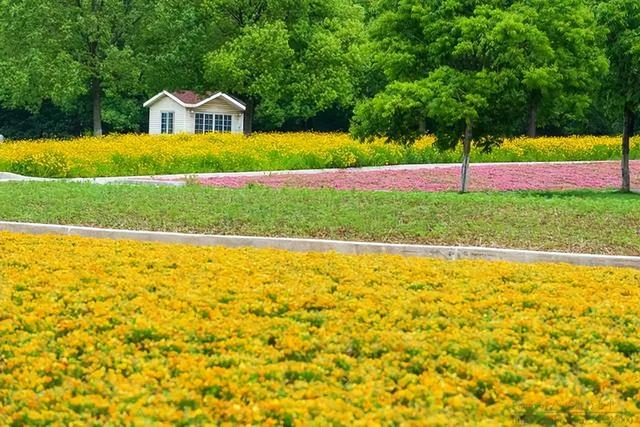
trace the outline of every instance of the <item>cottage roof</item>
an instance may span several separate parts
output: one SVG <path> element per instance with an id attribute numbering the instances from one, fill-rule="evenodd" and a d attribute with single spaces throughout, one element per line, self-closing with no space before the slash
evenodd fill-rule
<path id="1" fill-rule="evenodd" d="M 150 106 L 163 97 L 169 97 L 179 104 L 186 108 L 196 108 L 201 106 L 218 98 L 222 99 L 233 105 L 242 111 L 246 111 L 246 105 L 238 99 L 230 95 L 220 92 L 209 92 L 201 95 L 193 91 L 184 90 L 182 91 L 173 91 L 175 92 L 162 91 L 144 103 L 144 107 L 148 107 Z"/>
<path id="2" fill-rule="evenodd" d="M 203 96 L 198 95 L 195 91 L 175 91 L 170 93 L 186 104 L 196 104 L 209 97 L 215 93 L 208 93 Z"/>

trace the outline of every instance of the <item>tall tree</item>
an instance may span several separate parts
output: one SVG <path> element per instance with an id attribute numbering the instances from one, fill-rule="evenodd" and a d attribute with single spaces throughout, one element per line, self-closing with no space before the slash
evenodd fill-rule
<path id="1" fill-rule="evenodd" d="M 95 135 L 102 135 L 102 121 L 103 101 L 105 94 L 140 91 L 142 62 L 131 41 L 148 16 L 153 3 L 140 0 L 55 0 L 44 2 L 36 0 L 16 0 L 4 4 L 0 27 L 0 37 L 3 41 L 0 65 L 4 71 L 0 77 L 0 97 L 8 106 L 37 108 L 43 100 L 50 99 L 56 104 L 64 106 L 76 101 L 84 94 L 90 94 L 93 114 L 93 129 Z"/>
<path id="2" fill-rule="evenodd" d="M 184 85 L 195 85 L 202 78 L 202 63 L 209 27 L 208 21 L 201 15 L 200 0 L 158 0 L 151 2 L 143 0 L 15 0 L 0 2 L 0 69 L 0 101 L 7 107 L 21 107 L 36 111 L 45 99 L 65 109 L 77 109 L 75 104 L 90 100 L 94 135 L 102 135 L 105 120 L 116 130 L 137 129 L 142 110 L 140 105 L 146 95 L 165 87 L 174 88 Z"/>
<path id="3" fill-rule="evenodd" d="M 437 144 L 442 148 L 452 148 L 462 143 L 461 193 L 466 191 L 471 147 L 474 143 L 486 150 L 500 143 L 504 138 L 518 132 L 519 113 L 526 109 L 526 88 L 522 83 L 522 66 L 549 48 L 543 33 L 516 7 L 510 7 L 494 1 L 460 0 L 383 0 L 378 3 L 381 12 L 372 27 L 372 36 L 378 45 L 378 59 L 391 83 L 383 92 L 358 105 L 352 127 L 353 134 L 362 139 L 381 136 L 393 140 L 410 143 L 420 136 L 424 127 L 437 136 Z"/>
<path id="4" fill-rule="evenodd" d="M 353 106 L 356 89 L 355 73 L 361 61 L 358 47 L 364 33 L 362 8 L 356 6 L 349 0 L 302 1 L 284 0 L 208 0 L 207 4 L 218 29 L 218 36 L 213 39 L 219 44 L 205 57 L 205 73 L 208 83 L 217 89 L 234 93 L 248 102 L 245 130 L 250 133 L 253 113 L 261 128 L 271 129 L 281 126 L 285 119 L 305 120 L 328 108 Z"/>
<path id="5" fill-rule="evenodd" d="M 609 0 L 598 3 L 598 19 L 607 30 L 607 53 L 610 63 L 610 74 L 607 80 L 607 86 L 623 118 L 622 157 L 622 191 L 631 192 L 630 165 L 630 139 L 634 132 L 637 114 L 640 107 L 640 2 L 633 0 Z"/>
<path id="6" fill-rule="evenodd" d="M 526 55 L 526 49 L 520 49 L 515 59 L 521 66 L 520 74 L 526 90 L 528 109 L 528 121 L 527 132 L 530 137 L 536 137 L 539 125 L 556 124 L 566 118 L 579 119 L 583 116 L 598 88 L 601 76 L 606 72 L 608 63 L 602 46 L 602 32 L 596 21 L 594 12 L 584 0 L 534 0 L 514 2 L 510 9 L 520 14 L 526 24 L 536 28 L 538 37 L 535 55 Z"/>

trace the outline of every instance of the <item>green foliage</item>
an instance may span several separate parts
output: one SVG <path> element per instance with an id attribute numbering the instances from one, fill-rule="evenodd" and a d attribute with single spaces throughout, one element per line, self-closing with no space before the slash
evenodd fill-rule
<path id="1" fill-rule="evenodd" d="M 598 18 L 601 24 L 607 31 L 606 51 L 610 62 L 610 72 L 606 77 L 607 87 L 616 103 L 617 108 L 622 114 L 622 109 L 626 104 L 633 110 L 637 111 L 640 106 L 640 3 L 633 0 L 610 0 L 597 2 L 597 8 Z"/>
<path id="2" fill-rule="evenodd" d="M 101 112 L 104 120 L 113 131 L 139 130 L 142 112 L 141 104 L 147 95 L 160 86 L 168 88 L 198 80 L 198 68 L 191 59 L 200 55 L 195 64 L 199 63 L 203 54 L 195 47 L 203 45 L 203 25 L 196 24 L 195 1 L 164 0 L 153 2 L 137 0 L 53 1 L 18 0 L 2 4 L 0 24 L 0 100 L 3 106 L 37 111 L 44 101 L 49 100 L 66 111 L 78 111 L 78 103 L 91 103 L 92 81 L 96 80 L 99 88 L 98 95 L 103 98 Z"/>
<path id="3" fill-rule="evenodd" d="M 383 136 L 405 143 L 415 140 L 425 129 L 438 134 L 442 148 L 454 145 L 470 122 L 476 142 L 488 148 L 503 136 L 523 132 L 533 112 L 542 134 L 619 134 L 623 108 L 640 110 L 640 11 L 636 0 L 157 0 L 152 2 L 140 0 L 0 0 L 0 131 L 11 136 L 78 135 L 90 127 L 93 78 L 98 81 L 102 118 L 108 132 L 146 131 L 146 112 L 141 102 L 163 89 L 223 90 L 240 96 L 256 113 L 256 129 L 345 129 L 354 112 L 352 132 L 359 137 Z"/>
<path id="4" fill-rule="evenodd" d="M 47 2 L 31 0 L 17 0 L 7 5 L 0 20 L 0 66 L 4 71 L 0 76 L 0 101 L 11 107 L 22 107 L 34 110 L 38 109 L 43 101 L 49 99 L 63 108 L 71 108 L 78 99 L 90 92 L 92 80 L 97 80 L 101 91 L 111 97 L 140 92 L 143 62 L 134 45 L 138 29 L 149 15 L 150 3 L 138 1 L 123 1 L 112 0 L 67 2 L 58 0 Z"/>
<path id="5" fill-rule="evenodd" d="M 539 110 L 538 122 L 539 126 L 557 125 L 581 119 L 590 105 L 600 84 L 602 76 L 606 74 L 608 67 L 608 62 L 603 49 L 604 29 L 597 25 L 594 12 L 584 0 L 538 0 L 531 2 L 521 2 L 513 6 L 528 24 L 535 27 L 535 36 L 530 55 L 519 58 L 521 78 L 526 90 L 529 107 Z"/>
<path id="6" fill-rule="evenodd" d="M 295 52 L 290 48 L 288 41 L 288 32 L 282 22 L 264 24 L 263 26 L 253 26 L 245 28 L 240 36 L 228 43 L 225 48 L 208 54 L 206 58 L 207 66 L 205 76 L 213 84 L 226 90 L 253 99 L 261 97 L 262 101 L 257 110 L 257 115 L 259 120 L 277 125 L 282 124 L 286 114 L 285 107 L 290 101 L 284 88 L 288 77 L 288 64 L 292 63 Z"/>
<path id="7" fill-rule="evenodd" d="M 517 75 L 512 59 L 522 37 L 529 37 L 529 29 L 521 23 L 520 15 L 497 6 L 492 7 L 490 2 L 433 0 L 426 2 L 414 0 L 402 0 L 398 2 L 379 1 L 379 16 L 372 25 L 372 38 L 377 41 L 380 53 L 378 57 L 388 79 L 396 81 L 371 100 L 364 101 L 357 108 L 352 131 L 354 135 L 362 139 L 374 136 L 385 136 L 391 140 L 411 142 L 426 130 L 433 132 L 438 138 L 438 146 L 452 148 L 461 140 L 465 129 L 473 129 L 473 136 L 477 144 L 487 147 L 497 144 L 502 137 L 513 133 L 514 113 L 524 97 L 522 89 L 518 88 Z M 429 124 L 428 129 L 422 129 L 424 124 Z"/>
<path id="8" fill-rule="evenodd" d="M 333 107 L 352 107 L 356 93 L 358 70 L 362 61 L 358 47 L 362 43 L 364 34 L 362 10 L 347 0 L 258 2 L 219 0 L 211 0 L 207 3 L 220 29 L 220 45 L 205 56 L 205 74 L 208 84 L 216 89 L 233 93 L 248 101 L 250 110 L 255 107 L 256 121 L 262 129 L 273 129 L 279 127 L 287 120 L 307 120 L 319 113 Z"/>
<path id="9" fill-rule="evenodd" d="M 592 11 L 580 0 L 550 1 L 546 0 L 505 2 L 460 0 L 451 1 L 433 0 L 425 1 L 411 0 L 389 1 L 377 1 L 377 16 L 370 28 L 371 36 L 377 48 L 376 60 L 391 83 L 372 99 L 362 101 L 356 109 L 352 132 L 361 139 L 373 136 L 385 136 L 392 140 L 413 141 L 422 131 L 421 122 L 427 123 L 427 129 L 438 136 L 442 147 L 452 147 L 460 140 L 467 124 L 471 124 L 476 142 L 487 148 L 498 143 L 501 137 L 522 132 L 522 125 L 532 105 L 543 112 L 544 124 L 556 121 L 565 116 L 574 119 L 581 116 L 589 105 L 599 77 L 606 69 L 606 60 L 599 45 L 599 33 Z"/>

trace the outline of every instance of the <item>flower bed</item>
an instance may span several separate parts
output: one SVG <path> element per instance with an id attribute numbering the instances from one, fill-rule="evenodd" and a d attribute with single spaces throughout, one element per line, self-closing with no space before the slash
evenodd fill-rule
<path id="1" fill-rule="evenodd" d="M 230 177 L 210 178 L 199 180 L 201 184 L 220 187 L 240 188 L 250 184 L 258 184 L 276 188 L 284 187 L 371 190 L 416 191 L 455 191 L 459 189 L 460 171 L 459 166 L 403 170 L 377 171 L 336 171 L 313 174 L 279 174 L 257 177 Z M 620 187 L 620 162 L 598 162 L 594 163 L 511 165 L 513 164 L 490 165 L 472 165 L 470 172 L 470 191 L 544 190 L 599 189 L 611 189 Z M 631 166 L 633 187 L 640 188 L 640 161 L 633 161 Z"/>
<path id="2" fill-rule="evenodd" d="M 423 424 L 534 423 L 581 423 L 587 419 L 622 424 L 640 421 L 640 338 L 640 271 L 546 265 L 537 266 L 473 261 L 453 262 L 383 256 L 344 256 L 333 254 L 294 254 L 281 251 L 215 249 L 105 241 L 64 237 L 22 236 L 0 232 L 0 424 L 118 425 L 283 424 Z"/>
<path id="3" fill-rule="evenodd" d="M 459 151 L 438 151 L 433 146 L 433 138 L 427 137 L 410 147 L 388 144 L 379 141 L 363 144 L 349 138 L 348 134 L 332 133 L 274 133 L 270 134 L 257 134 L 248 139 L 241 135 L 223 134 L 158 136 L 138 135 L 114 135 L 103 138 L 83 138 L 67 141 L 48 140 L 11 142 L 0 145 L 0 171 L 43 177 L 86 177 L 211 172 L 337 168 L 399 164 L 442 163 L 458 162 L 461 156 Z M 473 162 L 550 161 L 579 160 L 611 160 L 620 158 L 620 137 L 517 138 L 508 141 L 490 153 L 484 153 L 474 149 Z M 640 160 L 640 138 L 632 141 L 632 157 Z"/>

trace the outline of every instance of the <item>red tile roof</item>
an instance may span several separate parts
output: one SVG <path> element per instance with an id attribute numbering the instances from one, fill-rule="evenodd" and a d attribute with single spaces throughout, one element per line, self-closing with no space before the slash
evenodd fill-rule
<path id="1" fill-rule="evenodd" d="M 216 92 L 208 92 L 201 94 L 199 94 L 193 91 L 188 91 L 175 91 L 170 93 L 182 102 L 186 104 L 192 105 L 197 104 L 216 94 Z M 246 107 L 245 103 L 239 99 L 231 95 L 225 95 L 231 98 Z"/>
<path id="2" fill-rule="evenodd" d="M 215 93 L 208 93 L 201 96 L 196 93 L 192 91 L 176 91 L 170 93 L 181 101 L 187 104 L 196 104 L 206 99 Z"/>

